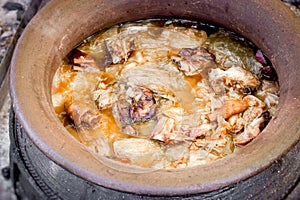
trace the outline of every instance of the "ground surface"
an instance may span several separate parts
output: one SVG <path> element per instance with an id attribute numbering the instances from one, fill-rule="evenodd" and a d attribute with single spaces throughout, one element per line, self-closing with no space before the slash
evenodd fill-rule
<path id="1" fill-rule="evenodd" d="M 0 62 L 2 61 L 10 44 L 20 22 L 22 15 L 26 9 L 29 4 L 30 0 L 0 0 Z M 0 170 L 9 165 L 9 147 L 10 141 L 9 143 L 8 126 L 8 112 L 10 105 L 10 100 L 7 94 L 4 105 L 0 111 Z M 9 180 L 5 180 L 1 174 L 0 177 L 0 200 L 12 200 L 16 199 L 13 193 L 12 185 Z"/>

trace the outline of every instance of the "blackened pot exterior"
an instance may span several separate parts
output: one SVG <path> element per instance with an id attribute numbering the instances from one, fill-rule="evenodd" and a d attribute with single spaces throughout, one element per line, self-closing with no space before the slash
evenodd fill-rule
<path id="1" fill-rule="evenodd" d="M 203 199 L 207 200 L 226 199 L 292 199 L 296 199 L 300 194 L 299 187 L 297 190 L 297 182 L 300 177 L 300 158 L 299 154 L 300 148 L 300 143 L 297 143 L 288 154 L 284 156 L 262 172 L 245 180 L 214 191 L 189 195 L 165 196 L 160 196 L 142 195 L 124 192 L 107 188 L 93 183 L 83 179 L 71 173 L 48 158 L 34 145 L 16 118 L 12 110 L 10 114 L 10 133 L 11 141 L 10 168 L 13 183 L 17 197 L 21 199 L 38 199 L 55 199 L 72 200 L 77 199 L 100 200 L 100 199 L 107 200 L 125 199 L 132 200 L 197 200 Z"/>
<path id="2" fill-rule="evenodd" d="M 268 0 L 263 1 L 253 0 L 239 0 L 225 1 L 221 0 L 183 1 L 170 0 L 162 1 L 151 0 L 147 1 L 133 0 L 118 1 L 102 0 L 88 0 L 84 1 L 76 0 L 53 0 L 30 22 L 19 41 L 12 61 L 11 82 L 11 94 L 14 110 L 19 121 L 33 143 L 48 157 L 63 168 L 80 177 L 94 183 L 111 189 L 138 194 L 161 195 L 171 196 L 202 193 L 219 189 L 238 182 L 259 173 L 289 151 L 300 140 L 300 78 L 300 34 L 300 23 L 293 13 L 283 6 L 280 1 Z M 51 85 L 53 76 L 63 57 L 77 44 L 85 38 L 99 30 L 120 22 L 159 17 L 184 18 L 207 22 L 223 26 L 240 34 L 252 41 L 264 52 L 271 61 L 276 69 L 278 74 L 281 92 L 278 112 L 260 135 L 251 143 L 239 151 L 218 161 L 205 165 L 186 169 L 149 171 L 130 167 L 94 157 L 77 141 L 71 137 L 57 118 L 51 103 Z"/>

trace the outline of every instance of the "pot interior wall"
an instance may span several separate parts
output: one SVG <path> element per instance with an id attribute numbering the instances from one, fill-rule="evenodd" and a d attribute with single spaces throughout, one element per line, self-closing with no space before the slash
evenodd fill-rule
<path id="1" fill-rule="evenodd" d="M 87 0 L 83 3 L 79 0 L 53 0 L 34 18 L 26 29 L 17 46 L 12 63 L 11 82 L 11 94 L 15 111 L 19 120 L 33 142 L 50 158 L 58 164 L 75 174 L 100 185 L 114 189 L 143 194 L 170 195 L 205 192 L 217 189 L 244 179 L 261 171 L 286 152 L 299 141 L 300 118 L 297 114 L 300 110 L 300 82 L 299 78 L 300 48 L 299 24 L 293 14 L 278 1 L 269 0 L 265 1 L 247 0 L 222 1 L 214 0 L 192 1 L 152 1 L 128 0 L 124 1 L 94 0 Z M 260 136 L 246 147 L 234 154 L 213 163 L 193 168 L 169 171 L 162 170 L 156 171 L 150 171 L 134 168 L 95 158 L 66 131 L 56 116 L 52 107 L 50 90 L 53 76 L 63 57 L 75 46 L 85 38 L 99 30 L 121 22 L 160 17 L 169 17 L 191 19 L 223 26 L 240 34 L 252 41 L 264 52 L 274 65 L 278 73 L 281 90 L 280 103 L 277 114 Z"/>

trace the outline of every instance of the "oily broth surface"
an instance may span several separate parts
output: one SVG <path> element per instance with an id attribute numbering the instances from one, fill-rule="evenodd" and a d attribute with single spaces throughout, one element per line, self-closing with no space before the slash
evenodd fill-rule
<path id="1" fill-rule="evenodd" d="M 274 114 L 278 103 L 279 89 L 276 72 L 262 52 L 244 39 L 223 29 L 204 25 L 200 23 L 182 20 L 147 20 L 117 25 L 90 37 L 71 52 L 62 62 L 54 77 L 52 89 L 52 99 L 54 108 L 59 118 L 70 133 L 93 153 L 98 156 L 104 156 L 128 164 L 149 168 L 180 168 L 194 166 L 207 163 L 221 158 L 232 153 L 257 137 Z"/>

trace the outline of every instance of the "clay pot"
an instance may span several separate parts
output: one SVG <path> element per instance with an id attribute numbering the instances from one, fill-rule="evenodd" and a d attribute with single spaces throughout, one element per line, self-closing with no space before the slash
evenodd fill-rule
<path id="1" fill-rule="evenodd" d="M 261 1 L 251 0 L 234 0 L 230 1 L 210 0 L 195 1 L 167 0 L 162 1 L 156 0 L 143 1 L 137 0 L 112 1 L 107 0 L 53 0 L 35 16 L 25 30 L 17 45 L 11 65 L 11 94 L 14 110 L 18 119 L 34 144 L 47 156 L 59 165 L 84 179 L 105 187 L 132 193 L 158 195 L 173 195 L 192 194 L 213 191 L 248 178 L 262 171 L 290 150 L 300 140 L 300 55 L 300 21 L 280 1 L 268 0 Z M 280 86 L 280 99 L 278 111 L 269 124 L 257 138 L 239 151 L 218 161 L 206 165 L 183 169 L 150 171 L 138 169 L 94 157 L 75 139 L 67 132 L 57 117 L 51 103 L 51 85 L 53 76 L 63 57 L 77 44 L 85 38 L 99 30 L 121 22 L 158 17 L 166 17 L 194 19 L 222 26 L 234 31 L 250 40 L 260 48 L 272 62 L 278 74 Z"/>

